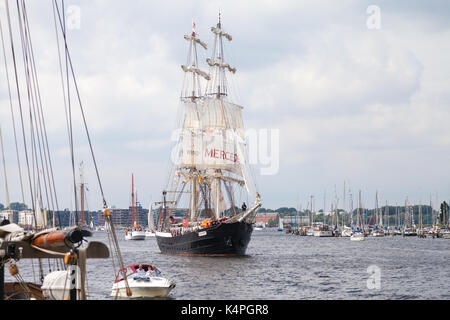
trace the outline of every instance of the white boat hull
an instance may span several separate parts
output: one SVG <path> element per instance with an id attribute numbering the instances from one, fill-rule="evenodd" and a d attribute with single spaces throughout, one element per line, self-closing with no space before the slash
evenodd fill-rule
<path id="1" fill-rule="evenodd" d="M 333 237 L 333 232 L 330 230 L 321 230 L 319 231 L 314 231 L 313 236 L 316 237 Z"/>
<path id="2" fill-rule="evenodd" d="M 156 232 L 146 231 L 145 234 L 146 237 L 155 237 L 156 236 Z"/>
<path id="3" fill-rule="evenodd" d="M 128 278 L 128 284 L 131 290 L 132 294 L 131 296 L 127 296 L 125 283 L 123 280 L 117 283 L 114 283 L 112 289 L 111 296 L 115 296 L 127 298 L 147 298 L 166 297 L 175 286 L 175 283 L 172 281 L 164 278 L 158 277 L 144 277 L 149 280 L 136 279 L 132 278 Z"/>
<path id="4" fill-rule="evenodd" d="M 128 240 L 145 240 L 146 236 L 145 232 L 143 231 L 128 231 L 125 236 L 125 239 Z"/>
<path id="5" fill-rule="evenodd" d="M 350 238 L 351 241 L 364 241 L 365 239 L 364 235 L 362 233 L 360 234 L 352 234 Z"/>
<path id="6" fill-rule="evenodd" d="M 374 237 L 383 237 L 385 236 L 384 232 L 373 232 L 372 235 Z"/>
<path id="7" fill-rule="evenodd" d="M 341 234 L 341 237 L 351 237 L 351 230 L 343 230 Z"/>

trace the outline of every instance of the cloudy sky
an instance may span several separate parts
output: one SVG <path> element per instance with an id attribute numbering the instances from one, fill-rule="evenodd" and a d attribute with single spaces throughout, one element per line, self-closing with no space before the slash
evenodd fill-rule
<path id="1" fill-rule="evenodd" d="M 68 23 L 68 41 L 108 204 L 126 208 L 130 201 L 131 174 L 134 173 L 140 201 L 147 207 L 151 200 L 158 201 L 166 182 L 172 144 L 170 135 L 175 128 L 183 75 L 180 65 L 185 63 L 188 47 L 183 35 L 189 33 L 194 20 L 201 38 L 211 46 L 214 37 L 208 29 L 216 23 L 218 11 L 222 12 L 223 28 L 233 36 L 233 41 L 226 44 L 226 59 L 239 70 L 230 80 L 233 100 L 243 106 L 245 127 L 258 131 L 279 132 L 279 167 L 275 174 L 263 175 L 261 169 L 268 166 L 260 162 L 253 169 L 264 207 L 306 206 L 310 195 L 315 195 L 317 208 L 322 208 L 324 191 L 328 207 L 336 188 L 341 208 L 344 180 L 354 196 L 362 189 L 364 204 L 373 208 L 377 189 L 381 203 L 403 204 L 407 196 L 412 203 L 448 200 L 450 195 L 450 76 L 450 3 L 445 1 L 158 1 L 80 0 L 66 2 Z M 71 207 L 71 172 L 51 0 L 28 1 L 28 11 L 51 150 L 54 163 L 60 208 Z M 11 200 L 21 200 L 5 73 L 2 60 L 0 76 L 0 123 L 3 127 Z M 86 141 L 80 128 L 75 137 L 77 163 L 85 161 L 85 177 L 89 190 L 89 209 L 99 209 L 101 204 Z M 0 174 L 0 203 L 6 203 L 2 174 Z M 0 16 L 5 29 L 5 8 L 2 1 Z M 80 126 L 80 117 L 75 112 L 75 123 Z M 200 54 L 203 61 L 207 53 Z"/>

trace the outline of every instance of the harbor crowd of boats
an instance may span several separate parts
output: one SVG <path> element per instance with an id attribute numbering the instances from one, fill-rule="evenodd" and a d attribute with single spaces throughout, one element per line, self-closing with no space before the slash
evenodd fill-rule
<path id="1" fill-rule="evenodd" d="M 450 228 L 449 207 L 446 201 L 441 202 L 439 210 L 433 210 L 432 206 L 411 205 L 407 198 L 404 206 L 390 206 L 378 207 L 378 192 L 376 192 L 375 203 L 375 208 L 371 210 L 363 208 L 361 201 L 361 192 L 360 190 L 358 208 L 354 209 L 351 194 L 349 203 L 350 209 L 348 213 L 343 209 L 338 210 L 335 203 L 332 210 L 326 214 L 324 209 L 318 214 L 313 212 L 312 205 L 310 210 L 301 213 L 295 212 L 289 215 L 277 214 L 278 224 L 278 231 L 283 231 L 287 233 L 302 236 L 325 237 L 348 237 L 353 241 L 362 241 L 367 237 L 403 236 L 401 237 L 440 238 L 450 239 Z M 265 227 L 265 223 L 259 222 L 257 230 Z"/>

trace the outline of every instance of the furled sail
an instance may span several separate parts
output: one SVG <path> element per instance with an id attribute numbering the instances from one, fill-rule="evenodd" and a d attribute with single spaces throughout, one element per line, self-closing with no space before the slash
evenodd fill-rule
<path id="1" fill-rule="evenodd" d="M 46 210 L 41 210 L 38 199 L 37 201 L 36 199 L 35 209 L 36 225 L 36 226 L 38 229 L 42 229 L 47 227 Z"/>

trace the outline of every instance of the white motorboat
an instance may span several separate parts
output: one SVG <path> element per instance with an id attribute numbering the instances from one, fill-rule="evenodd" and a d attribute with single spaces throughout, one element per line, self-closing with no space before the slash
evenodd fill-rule
<path id="1" fill-rule="evenodd" d="M 333 237 L 333 231 L 326 225 L 317 225 L 313 230 L 313 236 L 316 237 Z"/>
<path id="2" fill-rule="evenodd" d="M 342 229 L 341 236 L 344 237 L 351 237 L 352 233 L 352 229 L 350 227 L 344 226 L 343 231 Z"/>
<path id="3" fill-rule="evenodd" d="M 262 230 L 266 227 L 265 226 L 264 222 L 259 222 L 261 223 L 255 223 L 254 228 L 254 230 Z"/>
<path id="4" fill-rule="evenodd" d="M 365 239 L 364 233 L 358 230 L 355 230 L 350 237 L 350 240 L 353 241 L 364 241 Z"/>
<path id="5" fill-rule="evenodd" d="M 402 233 L 403 237 L 408 236 L 417 236 L 417 232 L 416 232 L 415 228 L 407 228 L 405 227 Z"/>
<path id="6" fill-rule="evenodd" d="M 115 281 L 112 287 L 111 296 L 116 296 L 126 298 L 147 298 L 166 297 L 175 286 L 175 281 L 161 277 L 159 271 L 156 267 L 149 265 L 142 265 L 142 268 L 146 271 L 146 275 L 138 275 L 139 264 L 128 266 L 117 273 Z M 127 296 L 126 284 L 123 278 L 123 271 L 126 271 L 128 285 L 131 290 L 131 296 Z"/>
<path id="7" fill-rule="evenodd" d="M 144 231 L 140 230 L 127 230 L 125 233 L 125 239 L 128 240 L 145 240 L 146 236 L 146 234 Z"/>
<path id="8" fill-rule="evenodd" d="M 376 229 L 378 230 L 374 230 L 371 235 L 374 237 L 384 237 L 385 235 L 385 233 L 383 229 Z"/>
<path id="9" fill-rule="evenodd" d="M 314 231 L 313 236 L 316 237 L 333 237 L 333 233 L 332 230 L 317 230 L 319 231 Z"/>
<path id="10" fill-rule="evenodd" d="M 446 229 L 448 230 L 444 230 L 442 233 L 442 238 L 446 239 L 450 239 L 450 230 Z"/>

